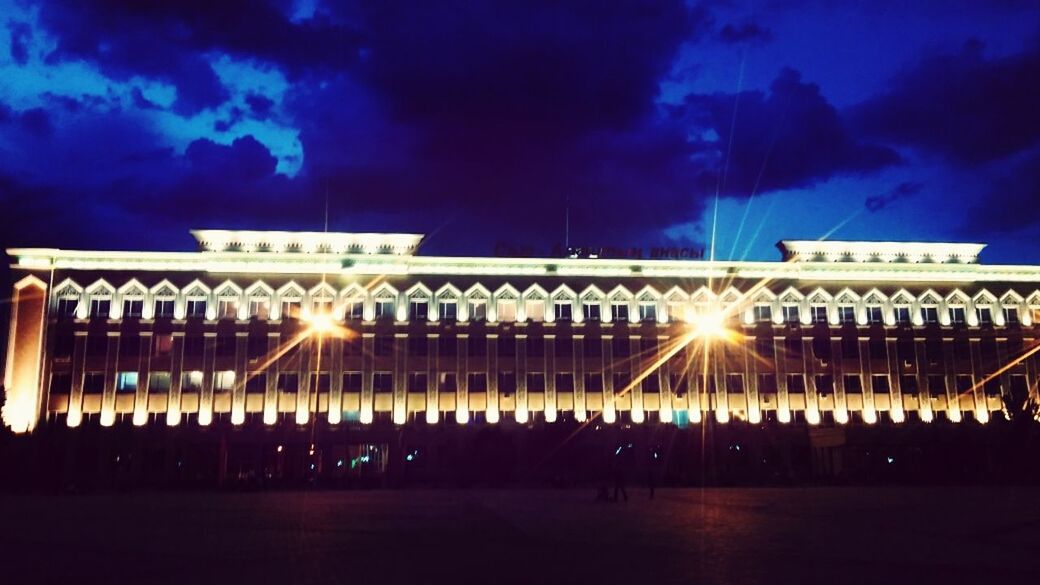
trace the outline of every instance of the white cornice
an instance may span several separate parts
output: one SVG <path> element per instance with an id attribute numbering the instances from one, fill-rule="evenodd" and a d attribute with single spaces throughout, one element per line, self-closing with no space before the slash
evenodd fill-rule
<path id="1" fill-rule="evenodd" d="M 783 240 L 776 245 L 782 251 L 784 260 L 799 262 L 839 262 L 904 263 L 977 263 L 979 255 L 986 245 L 977 243 L 921 242 L 891 242 L 816 240 Z"/>
<path id="2" fill-rule="evenodd" d="M 423 234 L 383 233 L 307 232 L 203 229 L 191 231 L 203 251 L 212 252 L 236 251 L 258 253 L 271 253 L 290 252 L 294 253 L 375 254 L 409 255 L 414 254 L 423 238 Z"/>

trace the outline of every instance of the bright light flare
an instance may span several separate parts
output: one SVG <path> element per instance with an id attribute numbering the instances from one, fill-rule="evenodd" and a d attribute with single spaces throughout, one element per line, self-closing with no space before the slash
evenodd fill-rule
<path id="1" fill-rule="evenodd" d="M 339 334 L 340 326 L 332 317 L 329 313 L 321 312 L 308 315 L 304 320 L 308 326 L 308 331 L 310 335 L 326 336 Z"/>
<path id="2" fill-rule="evenodd" d="M 692 321 L 696 334 L 706 338 L 712 338 L 727 337 L 729 331 L 726 326 L 726 317 L 724 313 L 720 311 L 713 311 L 702 314 L 695 315 Z"/>

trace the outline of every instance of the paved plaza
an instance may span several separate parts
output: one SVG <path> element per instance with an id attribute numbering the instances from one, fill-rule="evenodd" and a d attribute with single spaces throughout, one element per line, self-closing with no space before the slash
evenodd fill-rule
<path id="1" fill-rule="evenodd" d="M 651 502 L 644 489 L 629 489 L 629 503 L 594 503 L 595 494 L 585 491 L 420 491 L 114 494 L 45 496 L 0 495 L 0 547 L 6 583 L 168 583 L 172 584 L 379 583 L 583 584 L 588 583 L 1040 583 L 1040 490 L 1033 488 L 931 488 L 662 489 Z"/>

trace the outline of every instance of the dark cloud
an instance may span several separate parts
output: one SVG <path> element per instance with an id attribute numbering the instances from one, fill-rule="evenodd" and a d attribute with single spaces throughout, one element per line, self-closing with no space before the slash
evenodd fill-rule
<path id="1" fill-rule="evenodd" d="M 134 87 L 131 92 L 131 97 L 134 107 L 143 110 L 151 110 L 160 109 L 160 106 L 145 97 L 142 91 L 139 87 Z"/>
<path id="2" fill-rule="evenodd" d="M 915 195 L 923 189 L 923 183 L 908 181 L 899 184 L 887 192 L 867 198 L 865 202 L 866 209 L 871 213 L 879 211 L 898 201 Z"/>
<path id="3" fill-rule="evenodd" d="M 1035 229 L 1040 223 L 1035 211 L 1040 205 L 1040 151 L 1032 151 L 1011 165 L 997 176 L 988 192 L 967 207 L 959 232 L 967 237 L 993 236 L 1016 232 L 1026 232 L 1031 228 Z"/>
<path id="4" fill-rule="evenodd" d="M 10 36 L 10 54 L 13 60 L 20 65 L 24 65 L 28 62 L 29 54 L 29 46 L 32 36 L 32 30 L 28 23 L 14 21 L 10 21 L 7 26 Z"/>
<path id="5" fill-rule="evenodd" d="M 718 32 L 718 38 L 723 42 L 729 44 L 743 44 L 768 41 L 772 39 L 772 34 L 770 30 L 759 25 L 753 22 L 745 22 L 740 24 L 727 24 Z"/>
<path id="6" fill-rule="evenodd" d="M 869 135 L 940 154 L 955 163 L 980 164 L 1002 158 L 1040 143 L 1040 50 L 1040 46 L 1012 56 L 990 59 L 985 57 L 980 43 L 971 42 L 960 53 L 929 58 L 894 79 L 889 90 L 863 104 L 854 113 L 859 127 Z"/>
<path id="7" fill-rule="evenodd" d="M 687 98 L 683 106 L 674 110 L 673 115 L 688 121 L 701 136 L 694 141 L 695 155 L 709 170 L 701 174 L 701 185 L 714 190 L 718 184 L 723 194 L 745 196 L 753 193 L 808 186 L 836 175 L 869 173 L 900 162 L 900 158 L 892 149 L 861 140 L 847 125 L 840 114 L 821 94 L 818 85 L 803 82 L 797 72 L 789 69 L 783 71 L 771 84 L 769 92 L 747 91 L 735 96 L 731 94 L 693 95 Z"/>
<path id="8" fill-rule="evenodd" d="M 49 135 L 52 130 L 52 126 L 50 116 L 47 111 L 42 108 L 34 108 L 19 112 L 12 109 L 4 104 L 0 103 L 0 124 L 7 125 L 9 124 L 14 126 L 19 130 L 36 137 L 41 137 Z"/>
<path id="9" fill-rule="evenodd" d="M 265 96 L 253 93 L 245 97 L 246 104 L 249 108 L 254 118 L 261 120 L 268 118 L 274 105 L 273 101 Z"/>

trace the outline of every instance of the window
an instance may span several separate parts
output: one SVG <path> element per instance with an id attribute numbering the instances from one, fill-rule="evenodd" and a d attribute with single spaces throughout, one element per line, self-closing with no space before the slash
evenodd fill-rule
<path id="1" fill-rule="evenodd" d="M 245 389 L 247 393 L 259 394 L 266 391 L 267 379 L 266 374 L 258 373 L 247 377 Z"/>
<path id="2" fill-rule="evenodd" d="M 800 313 L 798 305 L 784 305 L 782 308 L 784 322 L 790 324 L 797 324 L 800 320 Z"/>
<path id="3" fill-rule="evenodd" d="M 217 319 L 237 319 L 239 303 L 237 299 L 231 298 L 222 298 L 218 300 L 218 306 Z"/>
<path id="4" fill-rule="evenodd" d="M 236 376 L 235 371 L 231 370 L 215 371 L 214 378 L 214 391 L 230 391 L 234 387 Z"/>
<path id="5" fill-rule="evenodd" d="M 602 354 L 602 341 L 600 338 L 592 337 L 587 337 L 582 340 L 583 350 L 584 356 L 589 357 L 600 357 Z"/>
<path id="6" fill-rule="evenodd" d="M 487 320 L 487 303 L 486 299 L 471 299 L 469 302 L 469 311 L 468 320 L 475 322 L 482 322 Z"/>
<path id="7" fill-rule="evenodd" d="M 939 375 L 930 375 L 927 377 L 928 391 L 929 395 L 933 397 L 940 397 L 946 395 L 946 380 L 945 376 Z"/>
<path id="8" fill-rule="evenodd" d="M 280 306 L 280 313 L 281 319 L 299 319 L 301 312 L 301 300 L 297 299 L 282 299 Z"/>
<path id="9" fill-rule="evenodd" d="M 312 372 L 310 376 L 311 390 L 320 393 L 329 393 L 331 386 L 331 375 L 327 372 Z"/>
<path id="10" fill-rule="evenodd" d="M 876 395 L 889 393 L 889 380 L 887 375 L 871 375 L 871 386 L 872 392 Z"/>
<path id="11" fill-rule="evenodd" d="M 158 319 L 163 318 L 173 318 L 174 314 L 175 302 L 172 298 L 169 299 L 155 299 L 153 316 Z"/>
<path id="12" fill-rule="evenodd" d="M 408 337 L 408 354 L 411 356 L 426 356 L 428 353 L 428 340 L 426 336 L 421 334 L 413 334 Z"/>
<path id="13" fill-rule="evenodd" d="M 629 386 L 631 381 L 631 377 L 629 373 L 623 372 L 614 372 L 612 376 L 613 386 L 613 390 L 616 395 L 621 395 L 630 390 Z"/>
<path id="14" fill-rule="evenodd" d="M 588 392 L 601 393 L 603 390 L 603 378 L 601 373 L 587 373 L 584 375 L 585 391 Z"/>
<path id="15" fill-rule="evenodd" d="M 498 390 L 501 395 L 508 396 L 514 394 L 516 390 L 516 377 L 515 372 L 509 371 L 500 371 L 498 374 Z"/>
<path id="16" fill-rule="evenodd" d="M 554 301 L 554 320 L 560 322 L 568 322 L 572 320 L 572 309 L 573 305 L 572 301 L 564 299 Z"/>
<path id="17" fill-rule="evenodd" d="M 828 323 L 827 307 L 820 305 L 816 305 L 811 307 L 811 317 L 813 323 Z"/>
<path id="18" fill-rule="evenodd" d="M 802 346 L 803 346 L 801 338 L 797 336 L 787 336 L 784 340 L 784 345 L 785 353 L 788 358 L 800 358 L 802 355 Z"/>
<path id="19" fill-rule="evenodd" d="M 246 344 L 247 346 L 247 357 L 251 360 L 255 360 L 265 356 L 268 354 L 268 340 L 266 335 L 255 333 L 248 335 Z"/>
<path id="20" fill-rule="evenodd" d="M 611 303 L 611 317 L 613 322 L 617 322 L 628 321 L 628 311 L 629 307 L 627 302 L 621 301 L 616 301 Z"/>
<path id="21" fill-rule="evenodd" d="M 918 390 L 917 377 L 912 375 L 902 375 L 899 380 L 901 393 L 909 395 L 918 395 Z"/>
<path id="22" fill-rule="evenodd" d="M 411 372 L 408 376 L 408 385 L 407 387 L 409 392 L 426 392 L 428 383 L 428 375 L 424 372 Z"/>
<path id="23" fill-rule="evenodd" d="M 846 359 L 850 359 L 859 357 L 859 347 L 858 338 L 851 336 L 842 336 L 841 343 L 842 357 Z"/>
<path id="24" fill-rule="evenodd" d="M 55 313 L 58 317 L 75 317 L 79 302 L 78 298 L 70 297 L 66 297 L 64 298 L 58 298 Z"/>
<path id="25" fill-rule="evenodd" d="M 453 300 L 441 300 L 439 307 L 439 316 L 440 320 L 449 322 L 457 320 L 457 303 Z"/>
<path id="26" fill-rule="evenodd" d="M 769 337 L 758 337 L 755 341 L 755 353 L 760 357 L 766 358 L 769 357 L 773 357 L 774 353 L 774 340 Z"/>
<path id="27" fill-rule="evenodd" d="M 423 321 L 428 319 L 428 310 L 429 304 L 426 299 L 412 299 L 409 304 L 409 315 L 412 320 L 417 321 Z"/>
<path id="28" fill-rule="evenodd" d="M 117 392 L 133 392 L 137 390 L 139 376 L 138 372 L 119 372 L 117 375 L 117 383 L 116 388 Z"/>
<path id="29" fill-rule="evenodd" d="M 101 372 L 88 372 L 84 374 L 83 391 L 88 394 L 101 394 L 104 390 L 105 375 Z"/>
<path id="30" fill-rule="evenodd" d="M 669 376 L 672 391 L 675 396 L 682 399 L 687 393 L 689 385 L 689 375 L 674 374 L 674 373 Z"/>
<path id="31" fill-rule="evenodd" d="M 538 336 L 531 336 L 527 338 L 527 357 L 540 357 L 544 356 L 544 349 L 545 345 L 543 337 Z"/>
<path id="32" fill-rule="evenodd" d="M 1006 325 L 1015 325 L 1019 323 L 1019 312 L 1017 307 L 1011 306 L 1004 306 L 1003 309 L 1003 313 L 1004 321 Z"/>
<path id="33" fill-rule="evenodd" d="M 473 335 L 468 340 L 468 354 L 471 356 L 486 356 L 488 347 L 487 337 L 483 335 Z"/>
<path id="34" fill-rule="evenodd" d="M 541 372 L 529 372 L 526 377 L 527 381 L 527 389 L 531 392 L 544 392 L 545 388 L 545 375 Z"/>
<path id="35" fill-rule="evenodd" d="M 805 379 L 803 374 L 787 374 L 787 390 L 789 394 L 805 394 Z"/>
<path id="36" fill-rule="evenodd" d="M 525 302 L 526 317 L 528 321 L 536 322 L 540 322 L 544 320 L 545 303 L 540 299 L 530 299 Z"/>
<path id="37" fill-rule="evenodd" d="M 726 390 L 730 393 L 744 393 L 744 378 L 743 374 L 726 374 Z"/>
<path id="38" fill-rule="evenodd" d="M 439 392 L 446 393 L 453 393 L 457 391 L 457 379 L 455 373 L 447 372 L 439 373 L 438 386 Z"/>
<path id="39" fill-rule="evenodd" d="M 102 318 L 107 318 L 110 314 L 110 298 L 106 297 L 91 297 L 90 304 L 89 314 L 91 317 Z"/>
<path id="40" fill-rule="evenodd" d="M 168 355 L 171 353 L 173 344 L 173 334 L 156 334 L 154 337 L 154 347 L 153 354 L 160 356 Z"/>
<path id="41" fill-rule="evenodd" d="M 276 383 L 276 387 L 279 392 L 296 393 L 299 389 L 299 377 L 298 373 L 292 372 L 284 372 L 279 374 Z"/>
<path id="42" fill-rule="evenodd" d="M 601 320 L 600 310 L 601 312 L 601 304 L 597 301 L 585 301 L 582 305 L 583 317 L 584 321 L 597 322 Z"/>
<path id="43" fill-rule="evenodd" d="M 261 298 L 251 298 L 249 302 L 248 314 L 250 319 L 267 320 L 270 315 L 270 301 L 266 298 Z"/>
<path id="44" fill-rule="evenodd" d="M 456 357 L 458 340 L 454 337 L 446 337 L 440 339 L 438 345 L 438 352 L 441 357 Z"/>
<path id="45" fill-rule="evenodd" d="M 517 308 L 516 301 L 511 299 L 507 300 L 503 299 L 498 301 L 497 306 L 497 320 L 501 322 L 514 322 L 516 319 L 516 310 Z"/>
<path id="46" fill-rule="evenodd" d="M 164 371 L 159 371 L 155 372 L 151 372 L 149 376 L 149 384 L 148 388 L 149 392 L 158 393 L 165 393 L 170 391 L 172 381 L 170 372 Z"/>
<path id="47" fill-rule="evenodd" d="M 838 318 L 840 323 L 844 324 L 855 323 L 855 308 L 851 306 L 838 306 Z"/>
<path id="48" fill-rule="evenodd" d="M 344 318 L 350 320 L 359 320 L 363 319 L 364 309 L 364 303 L 363 299 L 357 298 L 347 299 L 345 305 Z"/>
<path id="49" fill-rule="evenodd" d="M 882 308 L 879 306 L 868 306 L 866 309 L 867 322 L 871 324 L 879 324 L 883 323 L 883 319 Z"/>
<path id="50" fill-rule="evenodd" d="M 221 334 L 216 337 L 216 355 L 227 357 L 234 356 L 236 349 L 236 336 L 229 334 Z"/>
<path id="51" fill-rule="evenodd" d="M 911 311 L 910 307 L 906 306 L 899 306 L 894 308 L 894 314 L 896 323 L 902 325 L 907 325 L 911 324 Z"/>
<path id="52" fill-rule="evenodd" d="M 859 375 L 844 375 L 844 385 L 846 394 L 862 394 L 862 381 Z"/>
<path id="53" fill-rule="evenodd" d="M 471 392 L 487 392 L 487 375 L 483 372 L 472 372 L 467 374 L 468 390 Z"/>
<path id="54" fill-rule="evenodd" d="M 361 392 L 362 388 L 362 373 L 357 371 L 349 371 L 343 373 L 343 390 L 347 392 Z"/>
<path id="55" fill-rule="evenodd" d="M 386 298 L 382 298 L 380 299 L 376 299 L 375 304 L 375 310 L 374 315 L 376 320 L 392 320 L 395 318 L 394 311 L 394 300 Z"/>
<path id="56" fill-rule="evenodd" d="M 375 372 L 373 375 L 373 388 L 374 392 L 380 392 L 384 393 L 393 391 L 393 374 L 390 372 Z"/>
<path id="57" fill-rule="evenodd" d="M 669 321 L 674 322 L 680 322 L 685 320 L 685 305 L 680 302 L 669 302 L 667 306 L 667 312 Z"/>
<path id="58" fill-rule="evenodd" d="M 332 298 L 326 297 L 312 298 L 311 309 L 311 315 L 331 315 L 333 307 L 333 302 Z"/>
<path id="59" fill-rule="evenodd" d="M 50 395 L 61 394 L 67 394 L 71 393 L 72 383 L 72 379 L 70 374 L 53 374 L 51 378 L 50 391 Z"/>
<path id="60" fill-rule="evenodd" d="M 631 351 L 630 342 L 627 337 L 614 337 L 612 340 L 612 352 L 615 358 L 629 356 Z"/>
<path id="61" fill-rule="evenodd" d="M 755 305 L 753 312 L 754 321 L 759 322 L 768 322 L 772 320 L 772 307 L 768 305 Z"/>
<path id="62" fill-rule="evenodd" d="M 565 358 L 571 358 L 574 354 L 574 339 L 569 336 L 560 336 L 555 339 L 554 346 L 554 353 L 556 357 Z"/>
<path id="63" fill-rule="evenodd" d="M 193 298 L 186 301 L 186 318 L 203 319 L 206 317 L 207 307 L 207 301 L 203 298 Z"/>
<path id="64" fill-rule="evenodd" d="M 497 340 L 498 356 L 506 356 L 510 357 L 515 356 L 517 344 L 515 336 L 501 335 Z"/>
<path id="65" fill-rule="evenodd" d="M 201 391 L 203 382 L 203 372 L 199 371 L 190 371 L 182 373 L 182 379 L 181 383 L 183 392 L 196 392 Z"/>
<path id="66" fill-rule="evenodd" d="M 958 306 L 949 308 L 949 313 L 951 324 L 958 325 L 962 325 L 966 322 L 966 318 L 965 309 L 963 306 Z"/>
<path id="67" fill-rule="evenodd" d="M 935 324 L 939 323 L 938 312 L 937 307 L 933 306 L 923 307 L 922 310 L 923 322 L 927 324 Z"/>
<path id="68" fill-rule="evenodd" d="M 657 310 L 656 303 L 652 302 L 640 302 L 638 307 L 639 311 L 639 320 L 643 322 L 656 322 L 657 318 Z"/>
<path id="69" fill-rule="evenodd" d="M 979 326 L 989 326 L 993 324 L 992 311 L 990 307 L 976 307 L 976 315 Z"/>
<path id="70" fill-rule="evenodd" d="M 656 372 L 648 376 L 642 381 L 642 392 L 647 393 L 656 394 L 660 392 L 660 378 Z"/>
<path id="71" fill-rule="evenodd" d="M 142 316 L 144 300 L 142 299 L 123 299 L 122 318 L 139 318 Z"/>
<path id="72" fill-rule="evenodd" d="M 824 374 L 815 376 L 816 388 L 817 393 L 821 396 L 826 396 L 833 395 L 834 391 L 833 383 L 833 379 L 831 375 Z"/>
<path id="73" fill-rule="evenodd" d="M 195 357 L 202 356 L 203 354 L 205 342 L 203 336 L 199 335 L 187 335 L 184 339 L 184 354 L 188 357 Z"/>
<path id="74" fill-rule="evenodd" d="M 374 354 L 377 356 L 383 357 L 392 355 L 394 346 L 394 338 L 386 335 L 374 337 Z"/>

